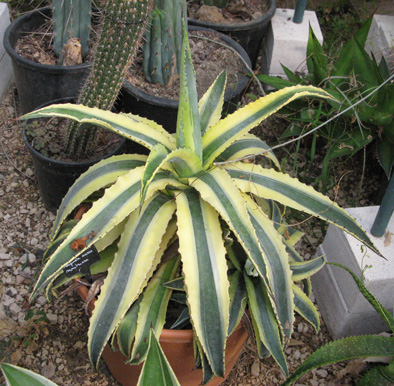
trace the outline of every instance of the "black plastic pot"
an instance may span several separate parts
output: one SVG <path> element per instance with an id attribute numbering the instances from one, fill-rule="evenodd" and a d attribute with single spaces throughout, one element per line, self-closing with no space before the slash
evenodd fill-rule
<path id="1" fill-rule="evenodd" d="M 246 51 L 250 57 L 253 68 L 255 68 L 257 62 L 257 58 L 271 20 L 275 13 L 276 7 L 276 0 L 269 0 L 269 10 L 259 18 L 255 20 L 248 22 L 233 24 L 222 24 L 202 21 L 192 18 L 188 18 L 188 24 L 207 28 L 210 28 L 230 36 L 240 44 Z"/>
<path id="2" fill-rule="evenodd" d="M 35 172 L 38 182 L 41 197 L 45 207 L 49 211 L 55 213 L 59 207 L 63 198 L 76 179 L 91 166 L 103 159 L 108 158 L 114 155 L 121 154 L 126 141 L 123 137 L 118 146 L 113 151 L 109 152 L 106 156 L 93 159 L 93 160 L 81 162 L 70 162 L 54 160 L 44 156 L 34 149 L 32 145 L 28 140 L 25 130 L 23 128 L 23 139 L 32 157 Z M 46 104 L 40 107 L 54 103 L 64 103 L 73 102 L 73 98 L 63 98 Z"/>
<path id="3" fill-rule="evenodd" d="M 153 96 L 135 87 L 125 79 L 121 92 L 121 101 L 118 105 L 119 109 L 124 112 L 130 112 L 155 121 L 163 126 L 169 133 L 174 133 L 176 129 L 176 125 L 179 101 Z M 245 75 L 235 88 L 227 90 L 224 97 L 225 101 L 223 111 L 229 113 L 235 111 L 239 101 L 251 78 L 247 77 L 248 70 L 244 65 L 244 71 Z M 246 63 L 250 66 L 250 59 L 243 48 L 231 38 L 223 34 L 215 32 L 220 36 L 221 40 L 240 54 Z M 189 32 L 205 30 L 213 32 L 211 30 L 195 26 L 189 26 Z"/>
<path id="4" fill-rule="evenodd" d="M 18 40 L 22 36 L 29 33 L 39 26 L 43 24 L 46 18 L 51 17 L 51 7 L 45 7 L 26 14 L 19 17 L 9 25 L 4 35 L 4 47 L 12 61 L 14 75 L 22 114 L 27 113 L 48 102 L 63 97 L 74 97 L 78 95 L 79 90 L 91 67 L 91 63 L 84 63 L 77 65 L 70 66 L 56 65 L 47 65 L 34 62 L 26 59 L 18 54 L 15 50 Z"/>

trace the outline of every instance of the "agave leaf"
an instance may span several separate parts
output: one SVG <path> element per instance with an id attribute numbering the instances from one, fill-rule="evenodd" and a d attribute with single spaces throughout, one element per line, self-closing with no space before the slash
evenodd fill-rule
<path id="1" fill-rule="evenodd" d="M 287 104 L 298 98 L 305 97 L 319 97 L 329 99 L 333 99 L 331 95 L 320 89 L 310 86 L 295 86 L 271 93 L 253 102 L 229 115 L 210 128 L 204 135 L 202 140 L 203 150 L 203 165 L 207 169 L 212 163 L 229 145 L 249 132 L 252 128 Z"/>
<path id="2" fill-rule="evenodd" d="M 88 345 L 90 358 L 93 365 L 97 366 L 102 350 L 116 327 L 131 305 L 138 297 L 149 278 L 147 276 L 152 269 L 155 253 L 159 249 L 162 237 L 175 210 L 175 204 L 168 195 L 158 194 L 148 201 L 140 216 L 135 210 L 131 216 L 120 240 L 114 262 L 108 271 L 108 275 L 101 290 L 101 294 L 96 302 L 95 307 L 90 323 L 88 335 L 89 340 Z"/>
<path id="3" fill-rule="evenodd" d="M 321 269 L 325 265 L 325 261 L 324 256 L 320 256 L 316 258 L 308 261 L 298 262 L 290 262 L 290 268 L 292 271 L 292 281 L 300 281 L 306 279 L 310 277 Z"/>
<path id="4" fill-rule="evenodd" d="M 80 123 L 88 123 L 108 129 L 114 132 L 151 149 L 159 142 L 169 149 L 175 149 L 174 137 L 166 131 L 158 124 L 150 120 L 129 114 L 118 114 L 96 108 L 92 108 L 80 105 L 68 104 L 58 104 L 49 106 L 24 115 L 20 119 L 28 119 L 44 117 L 59 117 L 72 119 Z"/>
<path id="5" fill-rule="evenodd" d="M 131 349 L 137 327 L 137 323 L 138 315 L 139 310 L 142 299 L 142 294 L 138 298 L 131 306 L 119 324 L 116 331 L 117 340 L 120 350 L 124 356 L 129 357 L 131 353 Z"/>
<path id="6" fill-rule="evenodd" d="M 216 79 L 215 81 L 209 88 L 200 100 L 199 105 L 200 120 L 201 130 L 203 136 L 207 130 L 214 125 L 220 120 L 224 101 L 224 97 L 226 82 L 226 74 L 224 70 Z"/>
<path id="7" fill-rule="evenodd" d="M 242 273 L 240 271 L 236 270 L 233 274 L 229 276 L 230 286 L 229 290 L 230 300 L 230 311 L 229 324 L 227 336 L 231 335 L 237 327 L 241 320 L 245 312 L 246 308 L 247 295 L 244 281 Z"/>
<path id="8" fill-rule="evenodd" d="M 164 264 L 160 265 L 157 271 L 150 280 L 142 296 L 142 300 L 139 306 L 138 318 L 137 323 L 137 328 L 135 334 L 135 339 L 131 355 L 130 364 L 137 364 L 144 360 L 148 350 L 150 329 L 152 329 L 156 336 L 160 336 L 165 322 L 167 307 L 172 291 L 162 285 L 164 282 L 173 279 L 178 270 L 180 258 L 174 258 Z"/>
<path id="9" fill-rule="evenodd" d="M 288 262 L 289 258 L 281 237 L 274 227 L 272 222 L 248 196 L 244 195 L 251 221 L 254 228 L 261 247 L 266 257 L 267 266 L 269 267 L 268 274 L 273 294 L 273 310 L 277 313 L 284 336 L 289 339 L 291 335 L 294 321 L 294 308 L 291 272 Z"/>
<path id="10" fill-rule="evenodd" d="M 218 376 L 224 376 L 224 352 L 227 335 L 229 319 L 229 303 L 227 271 L 225 256 L 225 250 L 221 235 L 221 229 L 217 213 L 208 203 L 203 201 L 193 188 L 180 193 L 176 197 L 179 246 L 183 267 L 187 297 L 193 327 L 214 372 Z"/>
<path id="11" fill-rule="evenodd" d="M 283 386 L 289 386 L 306 373 L 311 370 L 320 366 L 338 362 L 340 361 L 365 357 L 386 357 L 394 355 L 394 339 L 385 337 L 371 335 L 367 336 L 355 336 L 346 338 L 331 342 L 320 348 L 310 355 L 282 385 Z"/>
<path id="12" fill-rule="evenodd" d="M 389 180 L 391 173 L 394 163 L 394 149 L 393 145 L 390 141 L 386 139 L 383 134 L 383 138 L 377 140 L 377 154 L 378 160 L 384 171 Z M 394 132 L 394 122 L 391 126 Z"/>
<path id="13" fill-rule="evenodd" d="M 184 278 L 182 277 L 178 277 L 178 278 L 171 280 L 163 284 L 166 288 L 172 289 L 175 290 L 179 290 L 184 291 Z"/>
<path id="14" fill-rule="evenodd" d="M 186 305 L 181 312 L 179 316 L 175 322 L 171 325 L 170 329 L 181 329 L 190 323 L 190 316 L 189 309 Z"/>
<path id="15" fill-rule="evenodd" d="M 60 206 L 54 223 L 50 238 L 52 240 L 56 237 L 59 227 L 71 212 L 79 204 L 93 193 L 114 183 L 118 177 L 127 173 L 132 169 L 143 166 L 147 157 L 142 155 L 130 155 L 126 154 L 112 157 L 101 161 L 91 167 L 76 180 L 64 198 Z"/>
<path id="16" fill-rule="evenodd" d="M 392 386 L 394 383 L 394 371 L 390 371 L 389 366 L 375 366 L 367 371 L 356 384 L 356 386 L 372 386 L 370 385 L 379 386 Z"/>
<path id="17" fill-rule="evenodd" d="M 320 325 L 319 316 L 317 309 L 307 295 L 295 284 L 293 284 L 294 299 L 295 305 L 295 310 L 305 319 L 311 324 L 314 329 L 317 335 Z"/>
<path id="18" fill-rule="evenodd" d="M 245 274 L 244 275 L 249 303 L 250 312 L 251 312 L 255 327 L 255 333 L 278 364 L 281 369 L 286 376 L 288 375 L 288 370 L 282 343 L 281 335 L 275 314 L 272 308 L 271 303 L 264 284 L 261 278 L 252 278 Z"/>
<path id="19" fill-rule="evenodd" d="M 45 266 L 36 284 L 30 299 L 34 299 L 38 292 L 52 280 L 64 266 L 73 260 L 84 251 L 77 252 L 70 247 L 75 240 L 89 236 L 86 242 L 86 248 L 90 247 L 114 227 L 122 221 L 133 211 L 139 206 L 140 184 L 143 168 L 141 167 L 133 170 L 127 174 L 118 178 L 117 182 L 107 189 L 103 197 L 94 203 L 92 207 L 75 226 L 68 236 L 53 254 Z"/>
<path id="20" fill-rule="evenodd" d="M 139 378 L 137 386 L 181 386 L 176 378 L 176 377 L 161 348 L 153 331 L 151 331 L 149 342 L 149 350 Z"/>
<path id="21" fill-rule="evenodd" d="M 204 201 L 209 202 L 226 222 L 231 230 L 232 230 L 255 267 L 258 273 L 266 282 L 267 288 L 270 288 L 265 257 L 261 249 L 247 211 L 244 199 L 240 191 L 236 188 L 231 179 L 225 171 L 218 168 L 216 168 L 203 174 L 198 178 L 190 181 L 190 185 L 196 188 L 199 192 Z"/>
<path id="22" fill-rule="evenodd" d="M 215 162 L 221 162 L 225 161 L 236 160 L 246 156 L 262 153 L 262 155 L 270 159 L 279 170 L 281 169 L 279 162 L 274 153 L 266 143 L 256 136 L 252 134 L 247 134 L 233 143 L 222 153 L 216 158 Z"/>
<path id="23" fill-rule="evenodd" d="M 142 207 L 146 194 L 147 189 L 149 184 L 153 179 L 158 170 L 161 163 L 166 157 L 168 153 L 167 149 L 161 144 L 156 144 L 153 148 L 150 153 L 146 162 L 143 175 L 141 181 L 141 190 L 140 207 Z"/>
<path id="24" fill-rule="evenodd" d="M 180 72 L 180 90 L 178 114 L 177 120 L 176 139 L 177 148 L 187 148 L 193 151 L 201 161 L 202 159 L 202 142 L 200 121 L 197 96 L 196 82 L 187 33 L 184 25 L 183 27 L 183 35 Z"/>
<path id="25" fill-rule="evenodd" d="M 205 354 L 200 342 L 199 341 L 197 337 L 195 340 L 198 352 L 198 354 L 200 358 L 201 365 L 203 372 L 203 378 L 201 384 L 202 385 L 204 385 L 208 383 L 214 376 L 214 374 L 211 367 L 207 357 Z"/>
<path id="26" fill-rule="evenodd" d="M 292 208 L 305 212 L 329 222 L 349 233 L 364 243 L 376 253 L 380 255 L 380 253 L 373 244 L 364 230 L 358 225 L 356 221 L 335 203 L 325 196 L 315 190 L 311 187 L 304 184 L 288 175 L 269 169 L 263 169 L 261 166 L 242 163 L 235 163 L 237 164 L 225 166 L 225 168 L 234 181 L 238 188 L 245 192 L 254 194 L 266 199 L 272 199 Z"/>
<path id="27" fill-rule="evenodd" d="M 3 363 L 0 366 L 3 372 L 8 386 L 57 386 L 55 383 L 44 377 L 29 370 L 11 364 Z"/>

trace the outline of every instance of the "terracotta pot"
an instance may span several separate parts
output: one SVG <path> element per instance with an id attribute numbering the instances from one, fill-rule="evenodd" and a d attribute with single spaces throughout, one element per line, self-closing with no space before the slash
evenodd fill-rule
<path id="1" fill-rule="evenodd" d="M 160 339 L 160 344 L 181 385 L 184 386 L 196 386 L 201 384 L 202 380 L 202 370 L 194 369 L 193 330 L 175 330 L 163 329 Z M 142 365 L 131 365 L 124 363 L 126 359 L 120 351 L 114 351 L 107 345 L 104 350 L 102 356 L 109 369 L 117 381 L 123 386 L 136 386 Z M 247 333 L 241 323 L 228 339 L 225 356 L 225 377 L 227 377 L 234 366 L 242 350 L 247 338 Z M 215 377 L 206 386 L 218 386 L 225 379 Z M 84 301 L 87 297 L 88 291 L 87 287 L 79 287 L 78 292 Z M 89 305 L 89 309 L 93 311 L 95 299 L 93 299 Z"/>

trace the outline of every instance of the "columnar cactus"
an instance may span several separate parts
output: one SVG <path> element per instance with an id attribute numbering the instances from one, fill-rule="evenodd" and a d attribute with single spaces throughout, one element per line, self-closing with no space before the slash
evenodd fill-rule
<path id="1" fill-rule="evenodd" d="M 95 54 L 91 72 L 78 98 L 78 103 L 90 107 L 97 107 L 104 110 L 110 110 L 113 106 L 122 84 L 125 74 L 136 54 L 142 38 L 153 4 L 153 0 L 108 0 L 103 13 L 102 27 Z M 86 151 L 89 145 L 93 144 L 97 137 L 95 128 L 89 125 L 81 125 L 73 123 L 69 125 L 67 152 L 72 153 L 82 153 Z"/>
<path id="2" fill-rule="evenodd" d="M 158 83 L 162 85 L 168 84 L 173 74 L 179 72 L 180 55 L 180 51 L 182 40 L 182 15 L 185 5 L 184 0 L 156 0 L 155 5 L 156 9 L 152 12 L 149 26 L 145 35 L 145 42 L 143 54 L 144 58 L 143 63 L 143 69 L 146 80 L 152 83 Z"/>
<path id="3" fill-rule="evenodd" d="M 53 40 L 53 48 L 57 57 L 61 56 L 61 53 L 64 46 L 71 37 L 80 39 L 82 50 L 82 55 L 85 56 L 88 50 L 88 43 L 90 31 L 91 19 L 91 0 L 53 0 L 52 13 L 54 31 Z"/>

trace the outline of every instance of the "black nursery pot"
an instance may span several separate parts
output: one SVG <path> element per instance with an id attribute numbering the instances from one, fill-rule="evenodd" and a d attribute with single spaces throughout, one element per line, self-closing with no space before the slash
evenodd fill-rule
<path id="1" fill-rule="evenodd" d="M 91 67 L 91 63 L 84 63 L 77 65 L 68 66 L 58 65 L 47 65 L 38 63 L 28 60 L 17 53 L 15 49 L 19 38 L 29 33 L 44 23 L 45 19 L 51 16 L 51 7 L 45 7 L 26 14 L 19 17 L 10 24 L 5 32 L 3 41 L 5 49 L 11 58 L 17 91 L 20 104 L 21 113 L 25 114 L 50 101 L 64 97 L 75 97 L 78 93 Z"/>
<path id="2" fill-rule="evenodd" d="M 223 33 L 231 37 L 242 46 L 250 57 L 253 68 L 255 69 L 259 52 L 268 29 L 270 22 L 276 11 L 276 0 L 269 0 L 268 4 L 269 8 L 267 12 L 255 20 L 248 22 L 233 24 L 217 23 L 201 21 L 193 18 L 188 18 L 189 25 L 199 26 L 201 27 L 210 28 Z"/>
<path id="3" fill-rule="evenodd" d="M 121 99 L 117 106 L 119 110 L 128 113 L 132 113 L 153 120 L 163 126 L 169 133 L 175 133 L 176 126 L 179 102 L 176 100 L 162 98 L 151 95 L 133 86 L 129 81 L 125 80 L 121 90 Z M 234 89 L 230 89 L 225 92 L 223 111 L 230 113 L 235 111 L 243 93 L 251 79 L 246 75 L 249 71 L 245 65 L 244 67 L 245 76 L 239 81 Z M 251 65 L 250 59 L 245 50 L 239 44 L 229 37 L 216 31 L 216 33 L 220 36 L 221 40 L 231 48 L 235 49 L 250 68 Z M 195 31 L 213 31 L 209 29 L 196 26 L 189 26 L 189 31 L 191 34 Z"/>
<path id="4" fill-rule="evenodd" d="M 38 183 L 41 197 L 45 207 L 49 211 L 55 213 L 59 207 L 63 198 L 78 177 L 92 166 L 101 160 L 122 153 L 126 141 L 123 137 L 116 148 L 103 157 L 99 157 L 92 160 L 80 162 L 70 162 L 54 160 L 44 156 L 34 149 L 31 143 L 29 142 L 24 127 L 23 132 L 23 139 L 32 157 L 35 173 Z M 39 107 L 44 107 L 53 103 L 66 103 L 73 102 L 74 98 L 63 98 Z"/>

